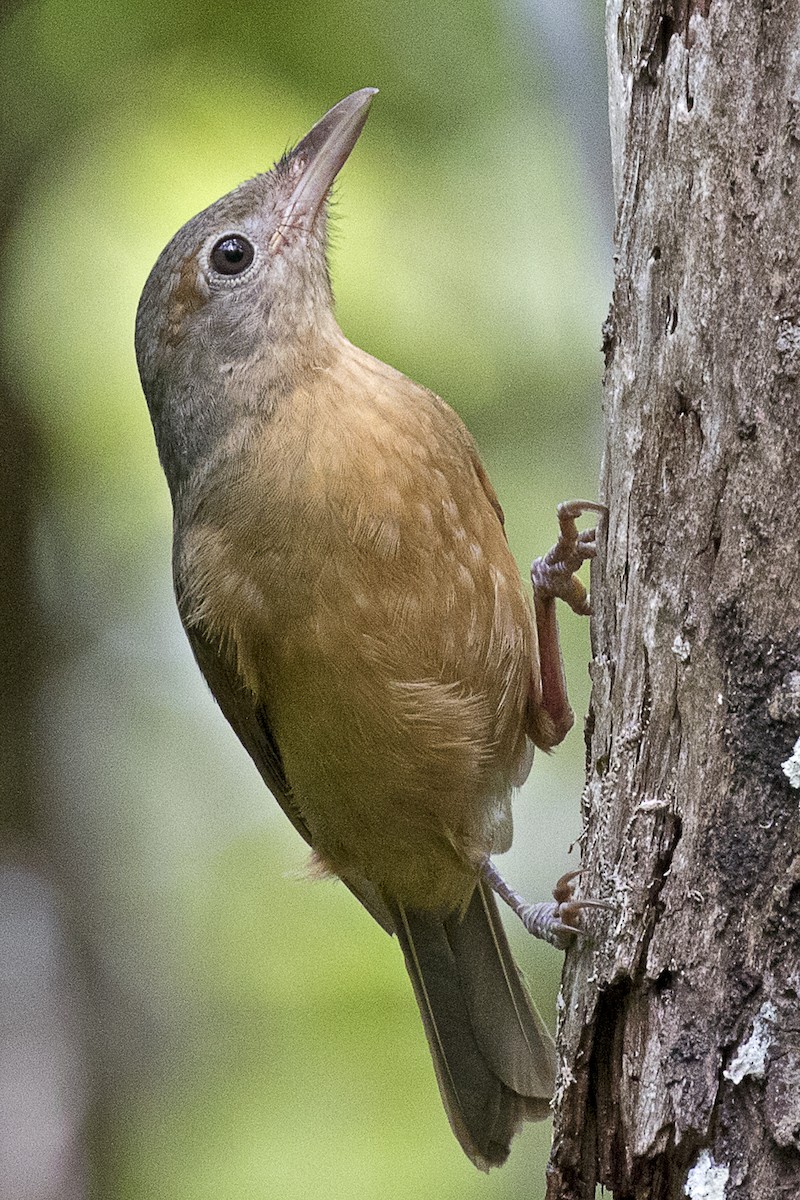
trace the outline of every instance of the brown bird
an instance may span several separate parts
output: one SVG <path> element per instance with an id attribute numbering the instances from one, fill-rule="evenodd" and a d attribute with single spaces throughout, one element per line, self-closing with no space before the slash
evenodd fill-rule
<path id="1" fill-rule="evenodd" d="M 512 842 L 511 794 L 529 772 L 534 745 L 550 749 L 571 726 L 557 638 L 554 596 L 563 595 L 579 613 L 588 611 L 585 592 L 572 573 L 594 550 L 594 532 L 577 533 L 574 517 L 590 503 L 562 507 L 560 544 L 535 566 L 535 617 L 506 542 L 500 506 L 463 422 L 440 398 L 348 342 L 335 321 L 326 258 L 326 198 L 365 123 L 375 89 L 365 88 L 342 100 L 272 170 L 245 183 L 189 221 L 163 250 L 143 290 L 135 328 L 137 361 L 174 507 L 174 577 L 178 607 L 196 659 L 220 707 L 320 867 L 340 877 L 379 923 L 399 938 L 420 1009 L 447 1115 L 464 1150 L 479 1168 L 503 1163 L 521 1121 L 546 1117 L 554 1085 L 554 1046 L 527 994 L 501 926 L 492 887 L 519 910 L 532 930 L 562 944 L 573 934 L 577 907 L 565 883 L 556 903 L 528 907 L 502 883 L 489 859 Z"/>

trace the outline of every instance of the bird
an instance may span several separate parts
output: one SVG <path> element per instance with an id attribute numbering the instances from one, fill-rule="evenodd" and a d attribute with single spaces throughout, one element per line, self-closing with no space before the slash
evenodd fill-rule
<path id="1" fill-rule="evenodd" d="M 482 1170 L 502 1164 L 523 1121 L 547 1117 L 557 1071 L 554 1044 L 529 996 L 500 920 L 496 892 L 539 934 L 565 946 L 579 925 L 571 875 L 560 883 L 553 902 L 528 907 L 503 881 L 491 859 L 512 843 L 511 797 L 531 767 L 534 746 L 549 751 L 572 725 L 559 649 L 554 603 L 560 596 L 581 614 L 589 611 L 585 590 L 574 572 L 596 549 L 595 531 L 577 531 L 576 517 L 603 506 L 580 500 L 561 506 L 559 542 L 535 567 L 532 604 L 507 544 L 502 510 L 470 433 L 445 401 L 349 342 L 336 321 L 327 258 L 327 207 L 331 187 L 358 140 L 377 89 L 364 87 L 338 102 L 281 161 L 195 215 L 172 237 L 147 278 L 137 311 L 134 350 L 173 507 L 173 574 L 177 607 L 197 663 L 221 710 L 294 827 L 310 846 L 315 869 L 340 878 L 376 921 L 400 942 L 424 1026 L 445 1111 L 463 1151 Z"/>

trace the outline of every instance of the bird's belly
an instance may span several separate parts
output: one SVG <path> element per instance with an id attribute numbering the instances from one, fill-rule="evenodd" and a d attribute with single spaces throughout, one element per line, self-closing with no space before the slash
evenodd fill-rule
<path id="1" fill-rule="evenodd" d="M 526 756 L 525 715 L 531 666 L 526 649 L 525 606 L 515 618 L 495 598 L 493 582 L 484 602 L 440 569 L 417 575 L 400 570 L 402 553 L 378 581 L 360 569 L 360 557 L 340 547 L 316 582 L 316 589 L 294 605 L 275 650 L 269 692 L 270 717 L 296 800 L 309 826 L 316 851 L 339 875 L 353 869 L 383 890 L 413 906 L 454 907 L 468 898 L 477 866 L 487 854 L 507 849 L 511 836 L 510 795 Z"/>
<path id="2" fill-rule="evenodd" d="M 510 795 L 526 760 L 525 717 L 531 670 L 532 617 L 499 523 L 493 511 L 459 522 L 453 508 L 409 499 L 386 510 L 364 503 L 345 511 L 332 505 L 282 510 L 279 522 L 267 523 L 232 548 L 229 524 L 225 539 L 208 540 L 203 554 L 203 617 L 233 649 L 241 677 L 266 709 L 296 804 L 308 826 L 317 856 L 339 875 L 360 875 L 384 892 L 418 908 L 453 908 L 468 900 L 478 865 L 487 854 L 507 849 L 511 838 Z"/>

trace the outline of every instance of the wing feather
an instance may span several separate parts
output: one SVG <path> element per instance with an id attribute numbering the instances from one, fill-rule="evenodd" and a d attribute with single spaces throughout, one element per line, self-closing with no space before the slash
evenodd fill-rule
<path id="1" fill-rule="evenodd" d="M 255 699 L 214 639 L 204 631 L 202 623 L 195 623 L 185 629 L 197 663 L 223 714 L 252 759 L 267 786 L 298 833 L 313 848 L 312 837 L 285 772 L 278 744 L 271 729 L 267 712 Z M 364 880 L 344 879 L 345 884 L 378 923 L 389 933 L 395 932 L 393 922 L 384 904 L 369 883 Z"/>

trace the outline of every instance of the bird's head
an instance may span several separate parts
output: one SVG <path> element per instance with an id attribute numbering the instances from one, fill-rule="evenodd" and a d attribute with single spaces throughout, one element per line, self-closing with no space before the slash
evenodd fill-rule
<path id="1" fill-rule="evenodd" d="M 358 139 L 377 88 L 364 88 L 339 101 L 272 170 L 245 182 L 188 221 L 162 251 L 144 287 L 136 317 L 136 357 L 165 467 L 181 436 L 175 427 L 175 407 L 180 407 L 182 420 L 197 423 L 197 394 L 202 393 L 205 404 L 214 407 L 221 392 L 258 365 L 262 379 L 274 378 L 276 389 L 334 328 L 331 291 L 326 259 L 326 202 L 333 182 Z M 164 446 L 166 433 L 172 444 Z"/>

